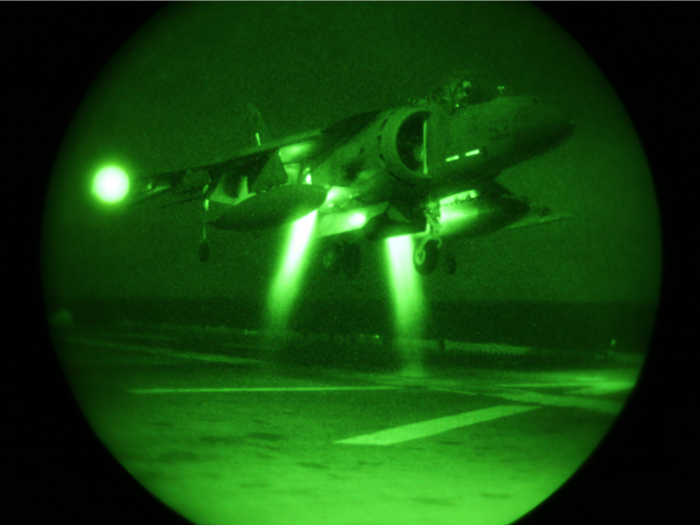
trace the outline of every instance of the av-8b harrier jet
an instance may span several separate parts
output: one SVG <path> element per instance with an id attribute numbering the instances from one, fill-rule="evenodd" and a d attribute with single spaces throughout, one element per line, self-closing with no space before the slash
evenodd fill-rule
<path id="1" fill-rule="evenodd" d="M 127 198 L 137 203 L 157 199 L 168 205 L 201 200 L 205 214 L 199 260 L 208 261 L 207 227 L 236 231 L 252 231 L 277 227 L 315 213 L 312 235 L 323 240 L 322 265 L 329 272 L 355 276 L 360 268 L 362 243 L 412 234 L 417 240 L 412 254 L 414 268 L 422 275 L 433 273 L 440 259 L 447 274 L 454 274 L 457 262 L 449 249 L 450 241 L 490 233 L 503 229 L 548 222 L 568 217 L 541 206 L 532 206 L 526 198 L 516 196 L 495 180 L 503 170 L 554 149 L 572 134 L 575 122 L 563 111 L 532 96 L 508 96 L 502 86 L 481 84 L 474 75 L 459 72 L 424 96 L 400 108 L 356 114 L 322 129 L 277 140 L 270 140 L 260 113 L 253 105 L 248 106 L 252 145 L 224 162 L 138 178 Z M 96 186 L 105 198 L 110 199 L 109 191 L 122 186 L 115 172 L 103 172 Z M 229 207 L 219 217 L 211 218 L 208 209 L 211 200 Z"/>

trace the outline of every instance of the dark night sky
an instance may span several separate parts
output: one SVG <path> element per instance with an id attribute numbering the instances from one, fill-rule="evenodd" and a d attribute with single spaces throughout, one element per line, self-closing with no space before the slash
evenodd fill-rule
<path id="1" fill-rule="evenodd" d="M 116 162 L 133 173 L 148 174 L 224 160 L 246 145 L 245 105 L 251 101 L 259 107 L 275 137 L 320 128 L 357 112 L 398 106 L 455 70 L 472 69 L 507 86 L 511 94 L 532 94 L 572 110 L 578 126 L 573 138 L 559 149 L 503 172 L 498 180 L 517 194 L 575 216 L 569 221 L 456 243 L 455 251 L 462 265 L 454 279 L 437 272 L 425 281 L 427 297 L 470 300 L 655 301 L 660 277 L 660 232 L 652 182 L 638 138 L 615 93 L 592 61 L 565 32 L 529 5 L 493 3 L 421 3 L 243 4 L 216 3 L 169 6 L 136 33 L 99 76 L 71 125 L 54 172 L 56 208 L 48 213 L 49 281 L 66 297 L 100 296 L 220 297 L 265 294 L 275 270 L 282 237 L 273 235 L 264 239 L 210 230 L 211 260 L 204 266 L 197 259 L 201 212 L 197 203 L 162 211 L 115 211 L 96 205 L 88 191 L 91 175 L 104 162 Z M 317 296 L 348 294 L 358 299 L 386 293 L 384 262 L 370 255 L 358 282 L 352 286 L 315 275 L 308 277 Z"/>

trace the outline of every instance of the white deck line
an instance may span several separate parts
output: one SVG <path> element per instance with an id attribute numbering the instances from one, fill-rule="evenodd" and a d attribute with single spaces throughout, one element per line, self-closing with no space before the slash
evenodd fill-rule
<path id="1" fill-rule="evenodd" d="M 129 392 L 139 394 L 157 394 L 180 393 L 220 393 L 243 392 L 289 392 L 312 391 L 351 391 L 374 390 L 390 390 L 397 389 L 397 387 L 387 386 L 374 386 L 366 387 L 361 387 L 254 387 L 248 388 L 240 387 L 204 388 L 162 388 L 140 389 L 130 389 Z"/>
<path id="2" fill-rule="evenodd" d="M 127 344 L 96 340 L 85 338 L 72 338 L 70 342 L 75 342 L 84 344 L 108 347 L 131 351 L 137 351 L 179 359 L 193 359 L 212 362 L 221 362 L 235 364 L 262 364 L 263 361 L 253 359 L 237 358 L 213 354 L 207 354 L 177 350 L 170 349 L 166 348 Z"/>
<path id="3" fill-rule="evenodd" d="M 538 406 L 515 405 L 506 405 L 487 408 L 450 416 L 407 425 L 338 441 L 337 444 L 373 445 L 390 445 L 442 433 L 453 429 L 538 409 Z"/>
<path id="4" fill-rule="evenodd" d="M 608 414 L 616 415 L 620 413 L 623 403 L 604 400 L 573 397 L 548 395 L 534 392 L 522 392 L 515 390 L 511 392 L 492 392 L 487 395 L 499 397 L 506 400 L 515 401 L 526 403 L 538 403 L 543 405 L 573 408 L 580 408 L 592 410 Z"/>

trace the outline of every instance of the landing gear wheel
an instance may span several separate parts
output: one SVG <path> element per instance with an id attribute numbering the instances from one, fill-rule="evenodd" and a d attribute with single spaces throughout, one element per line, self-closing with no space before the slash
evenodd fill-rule
<path id="1" fill-rule="evenodd" d="M 323 253 L 322 258 L 322 265 L 324 270 L 329 273 L 335 275 L 339 273 L 341 268 L 343 255 L 342 251 L 342 246 L 339 244 L 330 245 Z"/>
<path id="2" fill-rule="evenodd" d="M 351 279 L 355 278 L 359 273 L 361 266 L 361 251 L 359 245 L 355 243 L 345 245 L 342 255 L 343 265 L 343 270 L 346 276 Z"/>
<path id="3" fill-rule="evenodd" d="M 450 253 L 444 254 L 441 258 L 441 265 L 444 272 L 448 275 L 455 275 L 457 267 L 457 262 L 455 257 Z"/>
<path id="4" fill-rule="evenodd" d="M 428 275 L 434 271 L 438 263 L 439 258 L 438 241 L 436 240 L 428 240 L 421 250 L 421 244 L 419 244 L 414 251 L 413 260 L 415 269 L 422 275 Z"/>
<path id="5" fill-rule="evenodd" d="M 208 244 L 206 241 L 202 241 L 199 246 L 198 251 L 199 260 L 202 262 L 207 262 L 209 258 L 210 252 Z"/>

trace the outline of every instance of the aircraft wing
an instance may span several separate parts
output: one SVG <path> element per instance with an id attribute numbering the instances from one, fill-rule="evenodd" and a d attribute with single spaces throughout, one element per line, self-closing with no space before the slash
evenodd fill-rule
<path id="1" fill-rule="evenodd" d="M 262 145 L 250 147 L 240 151 L 233 157 L 227 160 L 202 166 L 166 172 L 138 178 L 135 184 L 136 190 L 131 202 L 138 203 L 145 202 L 157 197 L 168 196 L 167 201 L 165 207 L 201 199 L 205 191 L 210 190 L 209 195 L 225 176 L 232 175 L 237 179 L 247 177 L 254 179 L 259 175 L 274 153 L 278 153 L 287 146 L 297 146 L 297 150 L 303 147 L 318 146 L 320 141 L 323 137 L 321 131 L 313 131 L 269 142 Z"/>
<path id="2" fill-rule="evenodd" d="M 236 204 L 240 201 L 239 194 L 241 190 L 253 194 L 286 184 L 290 181 L 284 167 L 290 164 L 301 164 L 328 154 L 358 133 L 378 115 L 378 110 L 355 115 L 322 129 L 270 141 L 241 150 L 233 157 L 224 161 L 207 165 L 162 173 L 140 178 L 135 182 L 136 190 L 132 197 L 132 202 L 140 203 L 156 198 L 167 206 L 175 205 L 209 197 L 216 190 L 215 200 L 230 204 Z M 241 188 L 242 178 L 247 178 L 247 188 Z M 256 139 L 260 141 L 260 134 L 255 133 Z"/>

